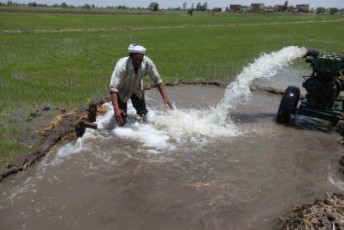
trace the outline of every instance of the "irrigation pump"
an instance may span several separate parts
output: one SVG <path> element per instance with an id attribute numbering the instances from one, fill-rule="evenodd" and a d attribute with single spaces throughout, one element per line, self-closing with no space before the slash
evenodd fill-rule
<path id="1" fill-rule="evenodd" d="M 312 74 L 309 76 L 303 76 L 304 80 L 302 84 L 307 93 L 298 106 L 298 104 L 300 97 L 300 89 L 295 86 L 288 86 L 284 93 L 279 106 L 276 119 L 277 123 L 288 123 L 292 115 L 304 115 L 330 121 L 334 127 L 340 119 L 344 119 L 343 115 L 344 109 L 343 103 L 344 99 L 340 94 L 344 89 L 344 55 L 325 53 L 313 50 L 309 50 L 304 57 L 306 63 L 309 63 L 312 68 Z"/>

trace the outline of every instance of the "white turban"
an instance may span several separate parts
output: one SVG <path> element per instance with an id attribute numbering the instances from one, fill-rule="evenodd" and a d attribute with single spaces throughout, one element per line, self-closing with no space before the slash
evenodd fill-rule
<path id="1" fill-rule="evenodd" d="M 146 48 L 140 45 L 136 44 L 130 44 L 128 48 L 129 53 L 135 53 L 144 54 L 146 50 Z"/>

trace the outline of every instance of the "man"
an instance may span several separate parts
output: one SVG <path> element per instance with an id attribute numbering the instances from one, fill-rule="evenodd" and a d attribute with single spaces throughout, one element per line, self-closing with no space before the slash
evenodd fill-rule
<path id="1" fill-rule="evenodd" d="M 163 99 L 165 105 L 166 105 L 172 110 L 174 109 L 167 95 L 161 78 L 154 63 L 153 63 L 151 59 L 145 56 L 146 48 L 140 45 L 132 44 L 128 48 L 129 56 L 119 59 L 115 66 L 114 70 L 111 77 L 110 86 L 110 91 L 111 99 L 114 109 L 114 115 L 117 122 L 120 126 L 125 125 L 127 112 L 127 101 L 130 99 L 137 113 L 141 117 L 145 117 L 148 112 L 145 101 L 143 87 L 143 77 L 148 74 L 158 89 Z"/>

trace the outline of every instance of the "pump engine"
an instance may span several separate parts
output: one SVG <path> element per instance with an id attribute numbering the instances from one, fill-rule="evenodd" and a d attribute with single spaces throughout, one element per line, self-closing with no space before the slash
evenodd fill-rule
<path id="1" fill-rule="evenodd" d="M 342 56 L 335 54 L 320 53 L 319 51 L 309 50 L 305 56 L 306 62 L 311 64 L 313 71 L 310 76 L 304 76 L 305 80 L 303 83 L 303 87 L 306 89 L 307 93 L 306 98 L 308 101 L 308 105 L 323 109 L 331 109 L 334 105 L 336 99 L 344 88 L 343 81 L 344 77 L 343 73 L 344 69 L 344 56 Z"/>
<path id="2" fill-rule="evenodd" d="M 330 121 L 332 125 L 336 125 L 340 119 L 344 120 L 344 97 L 339 95 L 344 89 L 344 55 L 325 53 L 313 50 L 308 50 L 307 54 L 304 57 L 306 62 L 311 64 L 312 70 L 312 74 L 309 76 L 304 76 L 304 81 L 302 85 L 307 92 L 304 99 L 301 102 L 299 106 L 300 90 L 297 86 L 288 86 L 283 95 L 277 114 L 276 121 L 279 123 L 288 123 L 292 115 L 303 115 L 322 119 Z"/>

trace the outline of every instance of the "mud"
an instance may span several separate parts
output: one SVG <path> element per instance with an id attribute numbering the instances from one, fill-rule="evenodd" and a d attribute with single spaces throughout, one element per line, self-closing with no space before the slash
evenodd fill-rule
<path id="1" fill-rule="evenodd" d="M 105 102 L 105 99 L 97 99 L 90 102 L 89 106 L 82 106 L 75 110 L 69 113 L 65 113 L 57 116 L 54 121 L 52 121 L 49 127 L 45 129 L 40 131 L 41 137 L 40 143 L 38 148 L 34 151 L 26 155 L 21 156 L 17 157 L 15 161 L 4 168 L 0 169 L 0 183 L 3 178 L 8 176 L 19 172 L 23 170 L 32 165 L 47 154 L 52 147 L 59 142 L 64 139 L 74 139 L 78 137 L 82 136 L 85 130 L 85 122 L 94 122 L 96 119 L 97 106 L 98 106 Z M 30 114 L 27 120 L 32 119 L 36 117 L 41 115 L 41 111 L 37 110 L 36 112 Z M 42 110 L 46 110 L 49 108 L 45 108 Z"/>
<path id="2" fill-rule="evenodd" d="M 344 194 L 329 193 L 326 198 L 317 200 L 312 204 L 304 204 L 296 207 L 291 210 L 287 213 L 287 217 L 281 217 L 279 221 L 280 221 L 280 229 L 284 230 L 305 229 L 344 229 Z"/>

